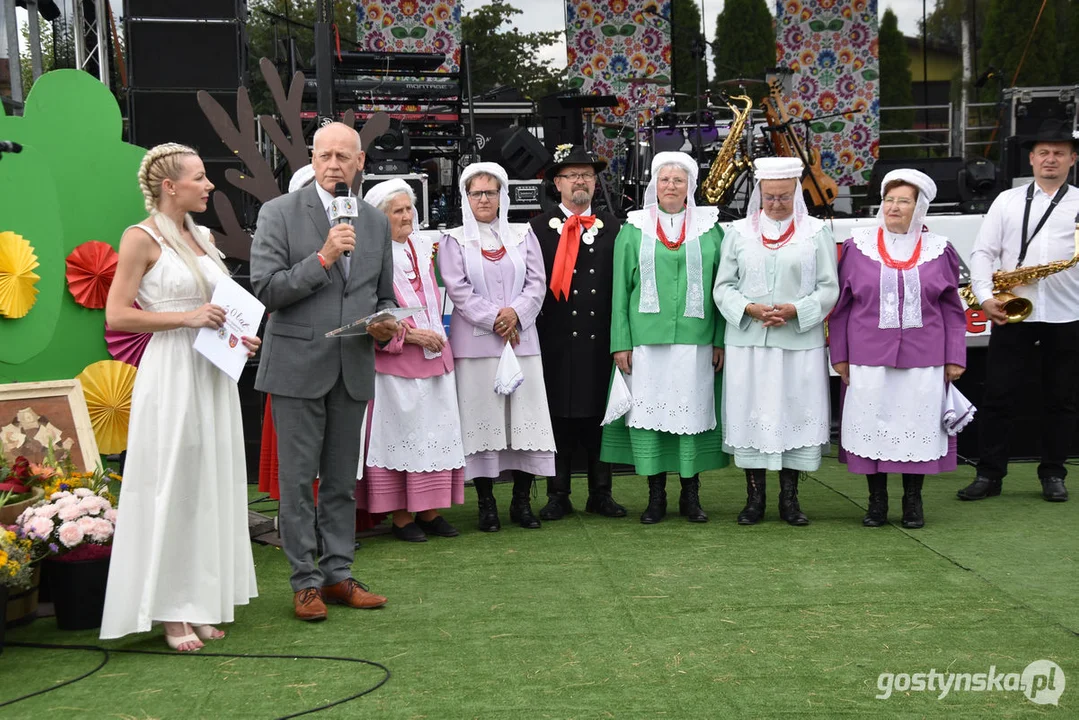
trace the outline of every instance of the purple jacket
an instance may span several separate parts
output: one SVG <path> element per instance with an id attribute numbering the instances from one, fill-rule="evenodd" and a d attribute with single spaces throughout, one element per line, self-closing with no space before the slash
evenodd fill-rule
<path id="1" fill-rule="evenodd" d="M 539 243 L 532 233 L 528 233 L 525 240 L 517 246 L 525 261 L 526 275 L 522 292 L 515 298 L 507 297 L 512 291 L 515 267 L 507 256 L 496 262 L 485 260 L 481 263 L 490 297 L 481 296 L 468 280 L 463 250 L 457 240 L 450 235 L 443 235 L 440 242 L 439 267 L 446 293 L 454 304 L 450 325 L 450 338 L 454 355 L 459 358 L 499 357 L 506 342 L 492 331 L 498 311 L 505 307 L 513 307 L 519 319 L 520 343 L 513 349 L 518 356 L 540 355 L 540 348 L 535 323 L 546 293 L 546 275 Z M 492 332 L 484 335 L 474 335 L 475 327 Z"/>
<path id="2" fill-rule="evenodd" d="M 828 321 L 830 363 L 847 362 L 858 365 L 901 368 L 930 367 L 953 364 L 965 367 L 966 357 L 965 331 L 966 317 L 958 292 L 958 255 L 949 243 L 940 256 L 919 265 L 921 292 L 922 328 L 879 329 L 880 263 L 862 252 L 849 238 L 844 244 L 838 268 L 840 295 Z M 898 285 L 901 306 L 905 286 L 900 278 Z"/>
<path id="3" fill-rule="evenodd" d="M 405 332 L 403 330 L 384 346 L 375 343 L 375 369 L 377 373 L 407 378 L 427 378 L 439 376 L 454 370 L 453 355 L 449 343 L 444 344 L 440 357 L 426 359 L 422 346 L 404 343 Z M 423 282 L 423 292 L 427 294 L 434 293 L 435 304 L 441 308 L 441 300 L 432 263 Z M 395 292 L 396 300 L 401 307 L 406 307 L 405 300 Z M 416 324 L 413 318 L 407 318 L 403 323 L 415 328 Z"/>

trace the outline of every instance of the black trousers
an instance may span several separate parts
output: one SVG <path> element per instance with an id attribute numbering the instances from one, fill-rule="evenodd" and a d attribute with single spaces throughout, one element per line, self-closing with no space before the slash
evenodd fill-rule
<path id="1" fill-rule="evenodd" d="M 977 468 L 978 474 L 996 482 L 1006 476 L 1009 453 L 1009 438 L 1020 394 L 1030 373 L 1037 373 L 1041 380 L 1041 427 L 1042 449 L 1038 473 L 1039 478 L 1066 477 L 1065 463 L 1069 446 L 1075 441 L 1079 383 L 1079 321 L 1065 323 L 1025 322 L 993 327 L 988 350 L 985 393 L 978 409 L 980 457 Z"/>
<path id="2" fill-rule="evenodd" d="M 599 457 L 602 438 L 602 416 L 597 417 L 573 418 L 551 417 L 552 428 L 556 446 L 556 455 L 563 456 L 568 462 L 579 444 L 585 450 L 590 467 L 593 463 L 599 462 Z"/>

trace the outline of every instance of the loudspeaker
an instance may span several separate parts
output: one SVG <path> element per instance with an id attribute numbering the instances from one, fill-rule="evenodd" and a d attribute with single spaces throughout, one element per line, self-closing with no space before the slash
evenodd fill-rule
<path id="1" fill-rule="evenodd" d="M 526 180 L 535 178 L 551 161 L 551 155 L 537 138 L 524 128 L 512 127 L 497 131 L 483 150 L 482 157 L 501 164 L 506 170 L 510 178 Z"/>
<path id="2" fill-rule="evenodd" d="M 559 93 L 541 98 L 538 103 L 538 111 L 542 118 L 542 125 L 544 132 L 544 145 L 548 151 L 553 152 L 558 145 L 565 144 L 582 145 L 584 136 L 584 127 L 581 110 L 577 108 L 565 108 L 559 101 L 559 97 L 566 97 L 565 93 Z"/>
<path id="3" fill-rule="evenodd" d="M 430 228 L 430 200 L 428 186 L 428 176 L 424 173 L 411 173 L 398 175 L 387 175 L 365 174 L 362 181 L 361 190 L 361 196 L 366 194 L 373 186 L 381 182 L 392 179 L 402 179 L 410 186 L 416 198 L 415 206 L 418 214 L 421 228 Z"/>
<path id="4" fill-rule="evenodd" d="M 141 90 L 131 89 L 128 96 L 131 143 L 147 148 L 166 142 L 176 142 L 188 145 L 197 150 L 203 158 L 231 158 L 234 154 L 220 139 L 198 104 L 196 91 Z M 235 112 L 237 91 L 234 87 L 231 92 L 219 91 L 210 93 L 228 112 Z"/>
<path id="5" fill-rule="evenodd" d="M 181 20 L 177 21 L 141 20 L 129 18 L 125 21 L 130 85 L 134 88 L 156 88 L 205 90 L 220 89 L 235 89 L 243 84 L 246 52 L 243 25 L 236 20 L 202 21 Z"/>
<path id="6" fill-rule="evenodd" d="M 964 159 L 960 157 L 947 157 L 945 158 L 914 158 L 878 160 L 874 166 L 869 182 L 867 201 L 871 205 L 879 205 L 881 201 L 880 193 L 882 180 L 887 173 L 895 169 L 903 168 L 921 171 L 931 178 L 937 186 L 937 194 L 932 205 L 957 204 L 961 202 L 959 187 L 959 173 L 964 167 Z"/>
<path id="7" fill-rule="evenodd" d="M 124 0 L 124 18 L 135 17 L 190 19 L 245 19 L 245 8 L 247 2 L 232 0 Z"/>
<path id="8" fill-rule="evenodd" d="M 399 119 L 391 118 L 389 126 L 385 133 L 375 138 L 367 149 L 366 153 L 368 160 L 382 161 L 387 160 L 409 161 L 411 145 L 408 130 Z M 391 174 L 384 171 L 382 174 Z"/>

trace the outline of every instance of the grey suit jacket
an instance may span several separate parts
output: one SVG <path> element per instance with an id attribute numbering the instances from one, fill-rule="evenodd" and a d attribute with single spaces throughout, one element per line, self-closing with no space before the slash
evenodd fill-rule
<path id="1" fill-rule="evenodd" d="M 251 253 L 250 271 L 253 290 L 270 314 L 262 347 L 255 389 L 275 395 L 312 399 L 327 395 L 341 374 L 349 395 L 358 401 L 374 397 L 374 349 L 370 335 L 326 339 L 325 333 L 379 310 L 397 305 L 394 297 L 391 240 L 388 221 L 384 214 L 361 200 L 355 221 L 356 242 L 346 283 L 340 260 L 324 270 L 317 256 L 330 229 L 327 215 L 313 183 L 302 190 L 272 199 L 261 208 Z"/>

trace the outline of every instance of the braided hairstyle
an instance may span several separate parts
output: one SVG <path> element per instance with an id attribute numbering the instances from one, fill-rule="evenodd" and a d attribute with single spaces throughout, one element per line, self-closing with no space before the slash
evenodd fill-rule
<path id="1" fill-rule="evenodd" d="M 173 250 L 190 270 L 195 279 L 204 300 L 209 301 L 213 290 L 199 265 L 197 255 L 183 238 L 177 225 L 171 218 L 160 211 L 162 184 L 165 179 L 178 180 L 181 176 L 186 155 L 198 157 L 198 153 L 190 147 L 175 143 L 165 143 L 151 148 L 143 158 L 138 173 L 138 182 L 144 198 L 146 209 L 157 226 L 165 245 Z M 222 255 L 213 244 L 208 230 L 204 227 L 196 225 L 188 212 L 185 216 L 184 224 L 205 254 L 228 275 L 227 269 L 221 259 Z"/>

